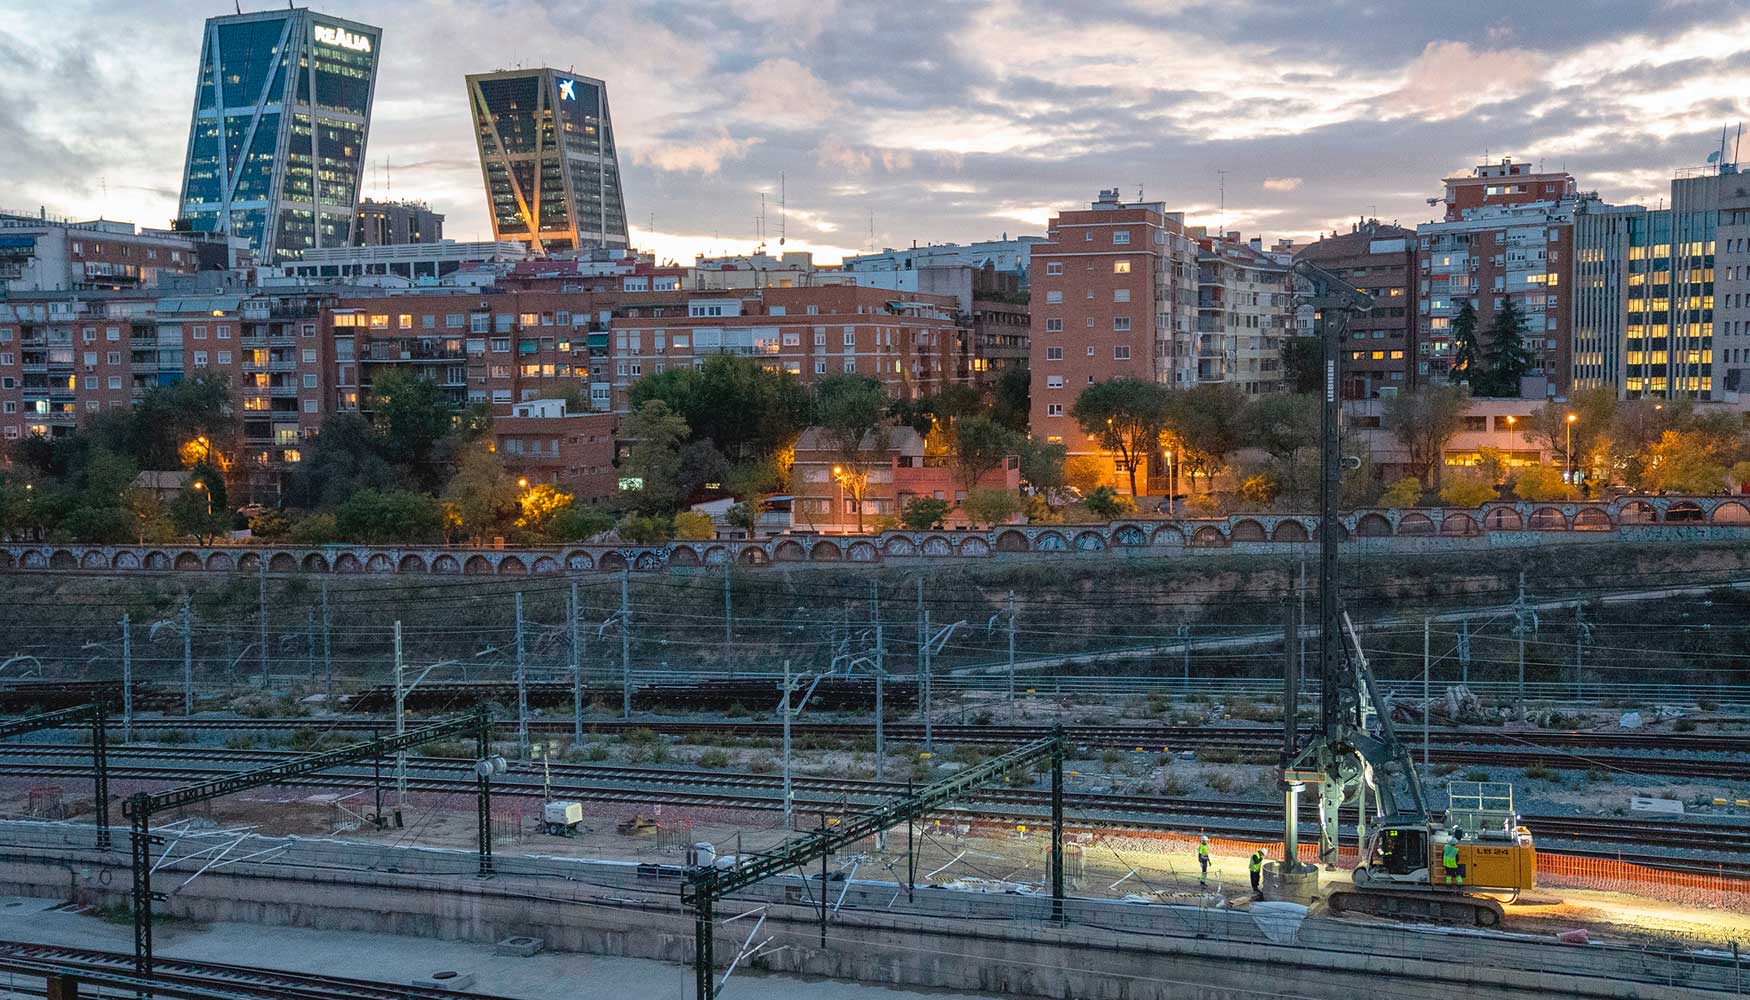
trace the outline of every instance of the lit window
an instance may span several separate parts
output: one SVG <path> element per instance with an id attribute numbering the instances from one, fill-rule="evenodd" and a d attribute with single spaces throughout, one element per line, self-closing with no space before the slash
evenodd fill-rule
<path id="1" fill-rule="evenodd" d="M 1119 274 L 1127 274 L 1131 272 L 1131 264 L 1129 260 L 1119 260 L 1114 262 L 1113 269 L 1114 273 Z"/>

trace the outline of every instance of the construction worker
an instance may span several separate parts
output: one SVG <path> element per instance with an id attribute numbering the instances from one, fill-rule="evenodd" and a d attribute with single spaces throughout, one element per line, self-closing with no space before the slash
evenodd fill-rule
<path id="1" fill-rule="evenodd" d="M 1257 899 L 1263 899 L 1264 897 L 1261 891 L 1261 875 L 1265 854 L 1264 849 L 1258 849 L 1251 857 L 1249 863 L 1250 880 L 1252 889 Z"/>
<path id="2" fill-rule="evenodd" d="M 1458 843 L 1462 836 L 1462 831 L 1454 829 L 1452 837 L 1443 847 L 1442 862 L 1446 885 L 1463 885 L 1464 880 L 1459 860 L 1459 852 Z"/>
<path id="3" fill-rule="evenodd" d="M 1197 850 L 1198 861 L 1200 865 L 1200 885 L 1206 885 L 1210 858 L 1209 838 L 1205 835 L 1200 838 Z"/>

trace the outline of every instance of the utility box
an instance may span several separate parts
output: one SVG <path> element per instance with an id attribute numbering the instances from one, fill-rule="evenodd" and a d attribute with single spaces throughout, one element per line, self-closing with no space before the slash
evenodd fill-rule
<path id="1" fill-rule="evenodd" d="M 570 836 L 583 820 L 583 806 L 577 802 L 554 801 L 545 803 L 543 810 L 543 830 L 550 835 Z"/>

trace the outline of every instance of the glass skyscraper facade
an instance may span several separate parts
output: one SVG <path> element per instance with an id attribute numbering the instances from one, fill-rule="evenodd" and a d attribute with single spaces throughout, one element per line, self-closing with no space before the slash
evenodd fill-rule
<path id="1" fill-rule="evenodd" d="M 352 241 L 381 40 L 381 29 L 299 8 L 210 18 L 206 26 L 181 197 L 181 222 L 189 229 L 248 237 L 262 262 L 278 263 L 312 247 L 347 247 Z"/>
<path id="2" fill-rule="evenodd" d="M 544 68 L 469 75 L 466 79 L 495 239 L 521 241 L 544 253 L 591 248 L 626 249 L 630 244 L 605 83 L 597 80 Z"/>

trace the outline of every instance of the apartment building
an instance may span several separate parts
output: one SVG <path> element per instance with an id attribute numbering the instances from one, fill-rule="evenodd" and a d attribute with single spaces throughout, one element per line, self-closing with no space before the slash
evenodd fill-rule
<path id="1" fill-rule="evenodd" d="M 1231 383 L 1253 395 L 1278 391 L 1282 384 L 1282 345 L 1293 329 L 1293 286 L 1289 268 L 1261 250 L 1261 241 L 1243 241 L 1238 232 L 1210 235 L 1199 226 L 1188 231 L 1198 246 L 1198 309 L 1196 327 L 1197 382 L 1204 383 Z"/>
<path id="2" fill-rule="evenodd" d="M 196 239 L 178 234 L 138 230 L 132 223 L 103 220 L 77 222 L 52 219 L 42 212 L 35 216 L 0 212 L 0 294 L 65 291 L 119 291 L 151 287 L 160 274 L 195 272 L 202 265 Z"/>
<path id="3" fill-rule="evenodd" d="M 1162 203 L 1123 203 L 1115 190 L 1104 190 L 1088 209 L 1062 212 L 1051 220 L 1046 241 L 1031 246 L 1031 427 L 1034 434 L 1065 445 L 1072 455 L 1110 456 L 1082 431 L 1069 415 L 1077 396 L 1093 383 L 1117 378 L 1147 379 L 1179 387 L 1194 385 L 1198 371 L 1195 338 L 1198 307 L 1197 245 L 1185 232 L 1182 213 L 1168 213 Z"/>
<path id="4" fill-rule="evenodd" d="M 62 437 L 106 410 L 129 408 L 141 388 L 132 361 L 133 339 L 152 330 L 153 299 L 134 293 L 46 293 L 0 302 L 0 439 L 15 441 L 28 436 Z M 152 380 L 152 372 L 139 376 Z"/>
<path id="5" fill-rule="evenodd" d="M 1341 390 L 1344 400 L 1377 399 L 1411 389 L 1428 379 L 1428 362 L 1418 356 L 1413 315 L 1420 293 L 1420 273 L 1417 262 L 1417 237 L 1414 230 L 1368 219 L 1354 223 L 1348 233 L 1333 233 L 1295 251 L 1294 259 L 1313 262 L 1373 296 L 1376 305 L 1370 312 L 1353 316 L 1342 345 Z M 1312 307 L 1302 308 L 1298 317 L 1304 336 L 1312 336 Z"/>
<path id="6" fill-rule="evenodd" d="M 1485 344 L 1497 311 L 1511 297 L 1527 316 L 1525 342 L 1535 361 L 1521 394 L 1552 397 L 1568 393 L 1571 379 L 1573 291 L 1571 279 L 1574 262 L 1575 183 L 1569 174 L 1534 172 L 1505 158 L 1500 163 L 1480 165 L 1467 177 L 1446 178 L 1445 220 L 1418 226 L 1417 372 L 1432 380 L 1449 378 L 1454 358 L 1452 322 L 1467 302 L 1477 313 L 1479 341 Z"/>
<path id="7" fill-rule="evenodd" d="M 610 499 L 617 491 L 616 471 L 614 467 L 616 418 L 608 413 L 572 412 L 564 399 L 543 399 L 514 404 L 509 415 L 496 417 L 492 425 L 493 446 L 511 474 L 530 485 L 551 484 L 588 503 Z"/>

